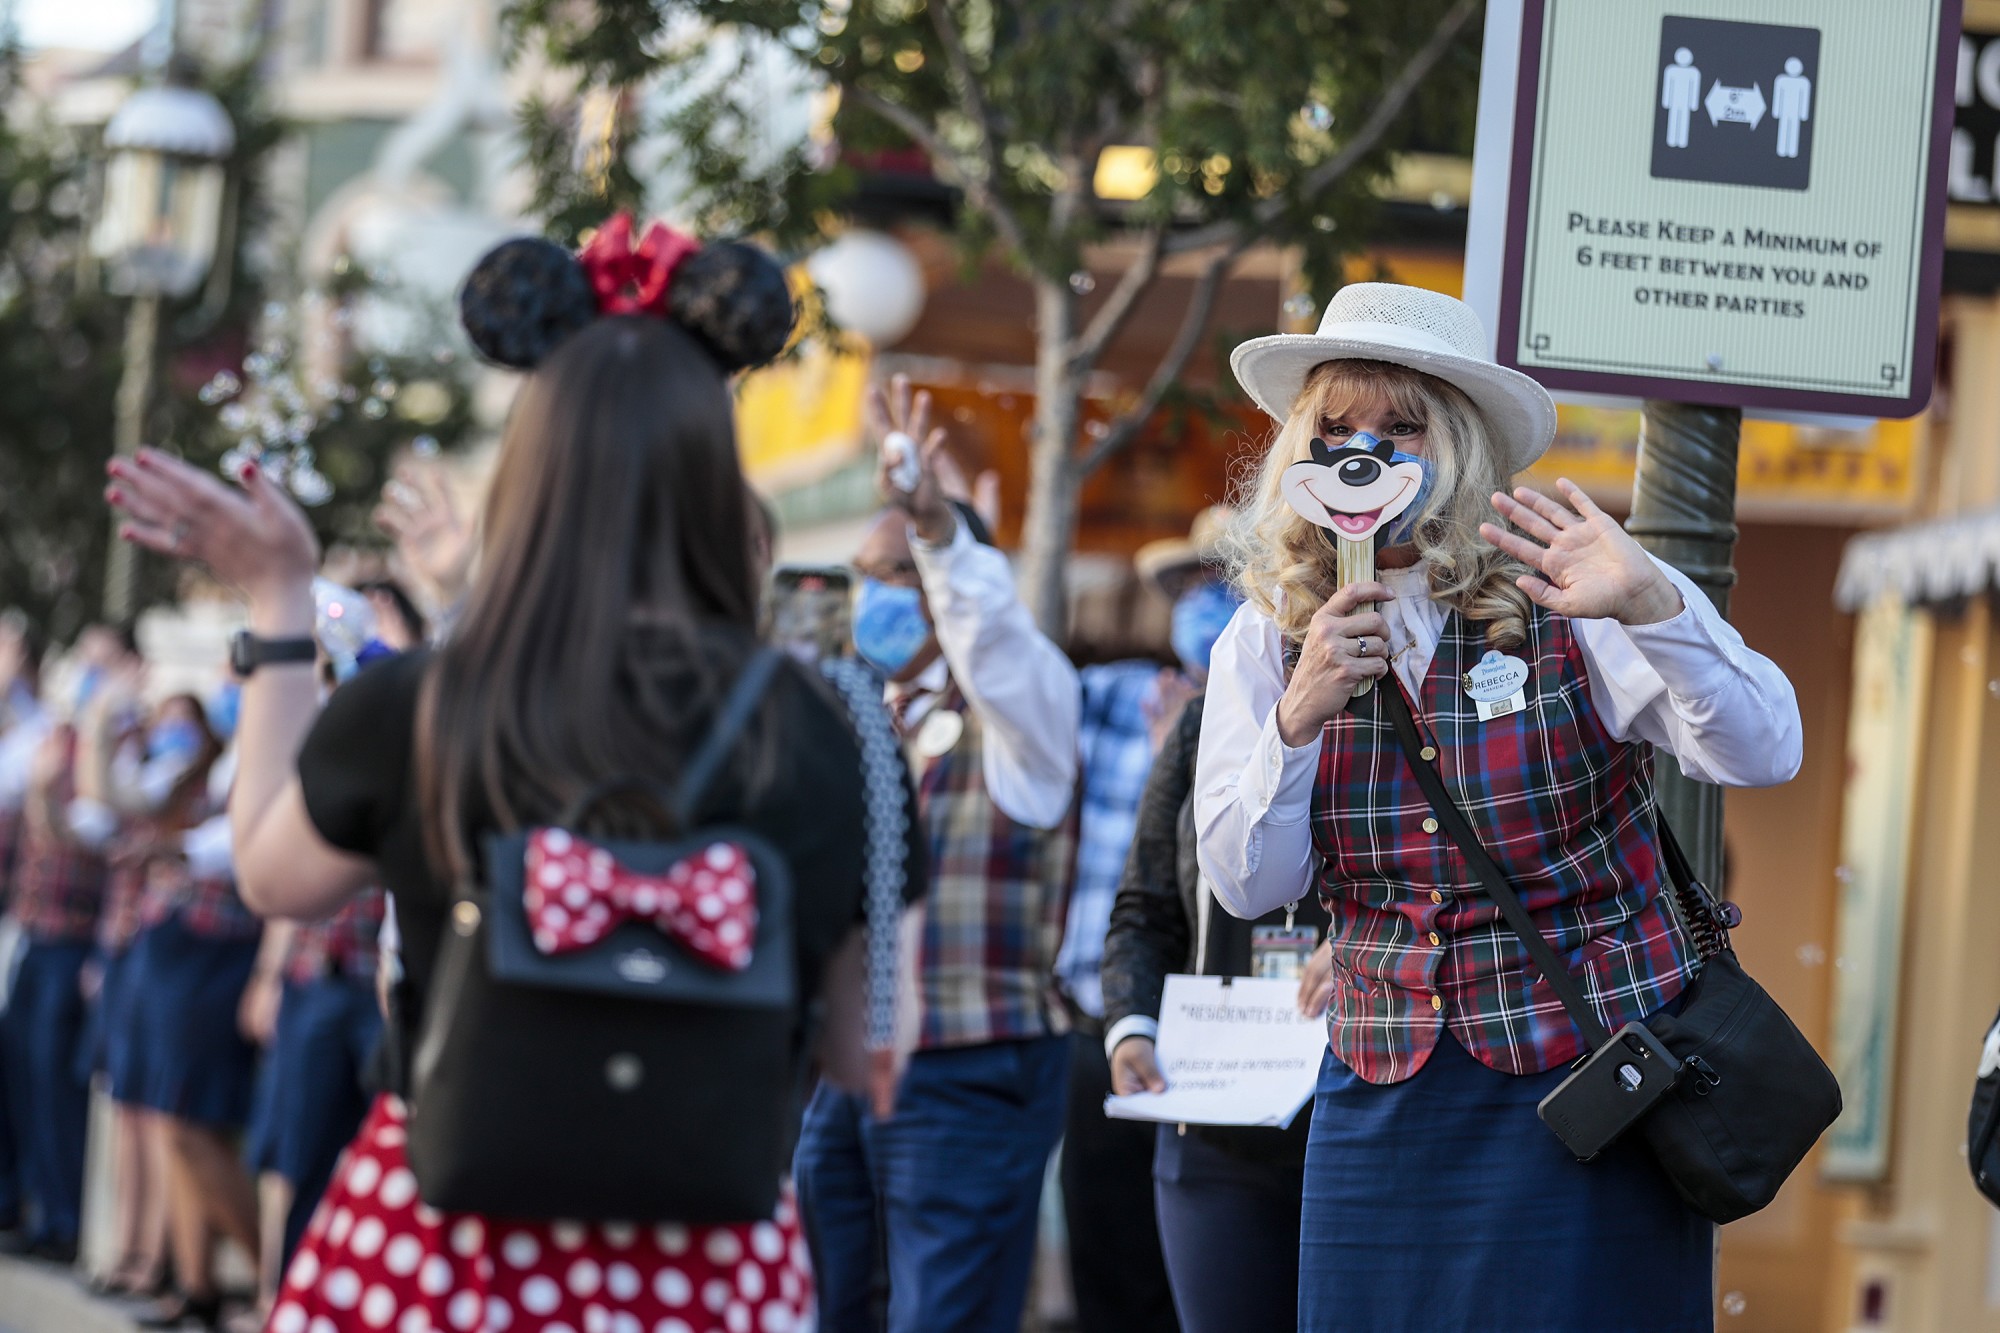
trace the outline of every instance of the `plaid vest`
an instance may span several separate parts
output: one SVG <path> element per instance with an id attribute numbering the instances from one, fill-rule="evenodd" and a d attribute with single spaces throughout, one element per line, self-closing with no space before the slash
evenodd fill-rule
<path id="1" fill-rule="evenodd" d="M 1645 1016 L 1677 996 L 1692 972 L 1693 952 L 1668 905 L 1655 828 L 1650 746 L 1613 741 L 1592 705 L 1582 651 L 1566 620 L 1536 607 L 1526 644 L 1513 652 L 1529 666 L 1525 710 L 1481 723 L 1460 677 L 1484 655 L 1483 628 L 1450 613 L 1414 712 L 1446 786 L 1608 1029 Z M 1583 1038 L 1450 839 L 1440 830 L 1373 693 L 1357 700 L 1325 729 L 1311 812 L 1322 899 L 1330 912 L 1335 981 L 1328 1025 L 1333 1052 L 1369 1083 L 1396 1083 L 1419 1072 L 1445 1028 L 1476 1058 L 1498 1071 L 1525 1075 L 1562 1066 L 1586 1050 Z M 1403 686 L 1393 672 L 1379 688 Z"/>
<path id="2" fill-rule="evenodd" d="M 39 943 L 87 943 L 92 940 L 106 885 L 107 863 L 100 854 L 62 839 L 36 818 L 22 820 L 14 878 L 13 914 L 29 939 Z"/>
<path id="3" fill-rule="evenodd" d="M 174 916 L 193 935 L 212 940 L 238 940 L 259 937 L 263 923 L 241 900 L 232 875 L 197 877 L 180 855 L 159 855 L 148 860 L 140 909 L 141 927 L 152 927 Z M 192 811 L 188 827 L 196 827 L 213 812 L 205 804 Z"/>
<path id="4" fill-rule="evenodd" d="M 108 877 L 104 904 L 98 923 L 96 937 L 99 948 L 110 956 L 121 955 L 130 945 L 140 929 L 140 906 L 144 896 L 148 872 L 145 862 L 128 859 L 121 861 L 114 858 Z"/>
<path id="5" fill-rule="evenodd" d="M 925 908 L 919 979 L 922 1008 L 919 1048 L 954 1047 L 1034 1037 L 1065 1030 L 1066 1020 L 1053 992 L 1053 973 L 1062 938 L 1076 846 L 1077 812 L 1074 802 L 1062 825 L 1050 830 L 1033 829 L 1009 819 L 986 793 L 981 724 L 954 685 L 912 731 L 920 739 L 930 718 L 945 714 L 959 716 L 963 730 L 948 750 L 930 757 L 912 750 L 911 761 L 919 775 L 917 796 L 927 844 L 930 883 Z"/>
<path id="6" fill-rule="evenodd" d="M 341 978 L 372 981 L 376 974 L 379 954 L 379 938 L 386 911 L 386 894 L 382 889 L 370 887 L 351 900 L 328 919 L 299 926 L 290 943 L 282 965 L 284 978 L 300 986 L 324 979 Z"/>

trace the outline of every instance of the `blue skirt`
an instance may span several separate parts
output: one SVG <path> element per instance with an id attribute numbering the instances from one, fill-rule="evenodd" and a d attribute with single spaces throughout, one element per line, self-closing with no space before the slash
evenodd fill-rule
<path id="1" fill-rule="evenodd" d="M 1477 1061 L 1445 1034 L 1427 1064 L 1411 1079 L 1392 1085 L 1369 1085 L 1328 1051 L 1320 1072 L 1306 1159 L 1299 1294 L 1301 1333 L 1467 1330 L 1531 1333 L 1678 1333 L 1713 1329 L 1714 1226 L 1681 1202 L 1638 1137 L 1623 1139 L 1590 1164 L 1578 1163 L 1536 1115 L 1536 1106 L 1569 1072 L 1566 1067 L 1527 1077 L 1498 1073 Z"/>
<path id="2" fill-rule="evenodd" d="M 237 1028 L 238 1007 L 257 955 L 258 939 L 217 939 L 196 934 L 175 915 L 143 930 L 133 944 L 144 989 L 138 1008 L 135 1036 L 146 1051 L 138 1103 L 175 1118 L 216 1128 L 240 1128 L 245 1124 L 251 1107 L 256 1053 Z"/>
<path id="3" fill-rule="evenodd" d="M 144 1044 L 136 1038 L 140 1012 L 148 990 L 137 951 L 129 947 L 104 962 L 104 978 L 97 1018 L 101 1030 L 99 1050 L 102 1067 L 107 1077 L 112 1100 L 129 1105 L 139 1102 L 144 1080 Z"/>

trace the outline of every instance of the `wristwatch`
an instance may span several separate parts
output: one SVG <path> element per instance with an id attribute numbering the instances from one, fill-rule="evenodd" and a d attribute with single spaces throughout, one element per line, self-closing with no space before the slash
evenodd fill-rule
<path id="1" fill-rule="evenodd" d="M 231 668 L 240 677 L 248 677 L 260 667 L 266 665 L 315 662 L 317 655 L 317 643 L 312 637 L 260 638 L 246 630 L 239 630 L 230 639 L 229 657 Z"/>

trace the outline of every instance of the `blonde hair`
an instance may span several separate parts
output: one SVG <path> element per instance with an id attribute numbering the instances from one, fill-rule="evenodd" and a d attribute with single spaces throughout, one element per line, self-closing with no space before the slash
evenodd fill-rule
<path id="1" fill-rule="evenodd" d="M 1238 476 L 1233 497 L 1238 513 L 1222 544 L 1222 558 L 1233 581 L 1248 601 L 1270 617 L 1289 641 L 1302 641 L 1312 616 L 1338 587 L 1333 536 L 1295 512 L 1281 494 L 1282 474 L 1292 463 L 1306 458 L 1321 421 L 1381 403 L 1426 430 L 1422 453 L 1433 465 L 1435 483 L 1416 520 L 1414 540 L 1433 598 L 1474 623 L 1484 623 L 1489 646 L 1510 650 L 1524 643 L 1533 603 L 1514 581 L 1529 570 L 1481 538 L 1478 524 L 1494 518 L 1488 498 L 1513 480 L 1502 471 L 1486 419 L 1462 392 L 1436 377 L 1390 363 L 1352 359 L 1326 362 L 1315 368 L 1261 462 Z"/>

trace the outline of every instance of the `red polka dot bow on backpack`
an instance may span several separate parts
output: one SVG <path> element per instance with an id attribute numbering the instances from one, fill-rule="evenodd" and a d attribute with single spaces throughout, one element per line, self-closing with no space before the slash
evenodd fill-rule
<path id="1" fill-rule="evenodd" d="M 645 920 L 707 962 L 738 972 L 749 966 L 757 921 L 754 868 L 742 846 L 719 840 L 659 873 L 642 873 L 621 865 L 611 853 L 561 829 L 540 829 L 529 837 L 523 902 L 536 949 L 549 956 L 590 947 L 628 920 Z"/>

